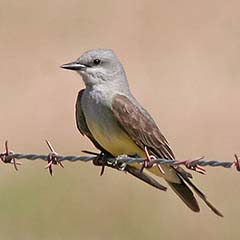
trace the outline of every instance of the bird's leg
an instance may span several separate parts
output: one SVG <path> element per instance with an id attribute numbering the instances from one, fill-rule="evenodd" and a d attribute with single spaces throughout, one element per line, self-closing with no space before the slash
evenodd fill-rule
<path id="1" fill-rule="evenodd" d="M 143 169 L 145 168 L 149 168 L 153 166 L 153 164 L 151 162 L 157 158 L 153 155 L 150 155 L 148 150 L 146 146 L 144 147 L 144 151 L 146 155 L 146 161 L 145 159 L 142 165 L 141 171 L 145 170 Z M 165 173 L 160 164 L 157 164 L 157 166 L 159 170 L 162 174 L 166 174 Z"/>

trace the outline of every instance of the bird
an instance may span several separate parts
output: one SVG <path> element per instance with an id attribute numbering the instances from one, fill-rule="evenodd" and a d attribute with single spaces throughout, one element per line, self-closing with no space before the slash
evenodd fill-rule
<path id="1" fill-rule="evenodd" d="M 116 157 L 120 155 L 135 156 L 145 158 L 147 154 L 156 158 L 175 160 L 175 156 L 170 146 L 168 141 L 162 133 L 154 120 L 148 112 L 141 105 L 132 94 L 129 85 L 124 68 L 114 51 L 110 49 L 93 49 L 85 52 L 75 61 L 61 65 L 61 68 L 77 72 L 81 77 L 86 87 L 78 92 L 75 115 L 77 127 L 81 134 L 89 138 L 96 148 L 106 155 Z M 210 203 L 204 193 L 196 187 L 190 179 L 192 175 L 179 166 L 156 164 L 146 169 L 154 175 L 163 178 L 183 202 L 194 212 L 199 212 L 200 208 L 194 193 L 199 196 L 215 214 L 222 217 L 223 215 L 214 205 Z M 161 190 L 165 191 L 167 188 L 158 182 L 156 179 L 142 171 L 143 167 L 140 163 L 126 164 L 125 170 L 135 176 L 147 183 Z"/>

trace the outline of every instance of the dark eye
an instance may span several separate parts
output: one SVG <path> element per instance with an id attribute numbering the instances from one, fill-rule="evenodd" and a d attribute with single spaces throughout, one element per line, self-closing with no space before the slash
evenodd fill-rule
<path id="1" fill-rule="evenodd" d="M 93 65 L 99 65 L 101 61 L 99 60 L 101 59 L 94 59 L 93 63 L 95 64 Z"/>

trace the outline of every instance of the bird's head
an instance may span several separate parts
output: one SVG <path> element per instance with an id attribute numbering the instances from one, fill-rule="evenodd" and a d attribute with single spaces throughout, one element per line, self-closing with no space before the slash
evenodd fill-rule
<path id="1" fill-rule="evenodd" d="M 75 71 L 80 74 L 87 88 L 88 87 L 92 87 L 96 85 L 113 85 L 120 84 L 120 86 L 122 82 L 127 82 L 124 70 L 120 62 L 115 54 L 112 50 L 104 49 L 97 49 L 93 50 L 90 50 L 82 54 L 76 61 L 61 65 L 62 68 Z"/>

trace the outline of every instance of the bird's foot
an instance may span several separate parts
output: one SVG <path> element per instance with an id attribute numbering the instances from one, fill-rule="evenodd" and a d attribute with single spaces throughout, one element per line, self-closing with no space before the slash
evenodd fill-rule
<path id="1" fill-rule="evenodd" d="M 105 167 L 107 164 L 108 156 L 109 158 L 108 154 L 106 154 L 102 152 L 97 156 L 97 157 L 93 159 L 93 164 L 97 166 L 101 166 L 100 176 L 102 176 L 103 175 L 105 171 Z"/>
<path id="2" fill-rule="evenodd" d="M 144 163 L 143 161 L 141 171 L 145 170 L 143 169 L 146 168 L 150 168 L 154 165 L 153 161 L 157 159 L 156 158 L 154 155 L 150 155 L 148 150 L 146 146 L 144 147 L 144 151 L 146 155 L 146 160 L 144 160 Z M 157 166 L 159 170 L 162 174 L 166 174 L 165 173 L 160 164 L 157 164 Z"/>
<path id="3" fill-rule="evenodd" d="M 207 173 L 206 172 L 205 168 L 201 167 L 202 166 L 197 165 L 197 161 L 201 160 L 205 157 L 199 157 L 199 158 L 188 160 L 177 160 L 173 163 L 173 167 L 175 164 L 175 166 L 180 165 L 185 165 L 185 167 L 189 169 L 197 172 L 203 174 Z"/>
<path id="4" fill-rule="evenodd" d="M 93 160 L 93 164 L 97 166 L 101 166 L 100 176 L 102 176 L 104 173 L 106 165 L 107 166 L 116 169 L 120 171 L 125 171 L 126 165 L 128 165 L 124 162 L 119 161 L 122 157 L 126 157 L 126 155 L 121 155 L 114 159 L 116 160 L 112 162 L 107 160 L 115 158 L 111 155 L 112 154 L 102 152 L 99 154 L 94 153 L 92 154 L 97 155 Z M 88 152 L 89 154 L 89 151 L 85 151 L 83 152 Z"/>

